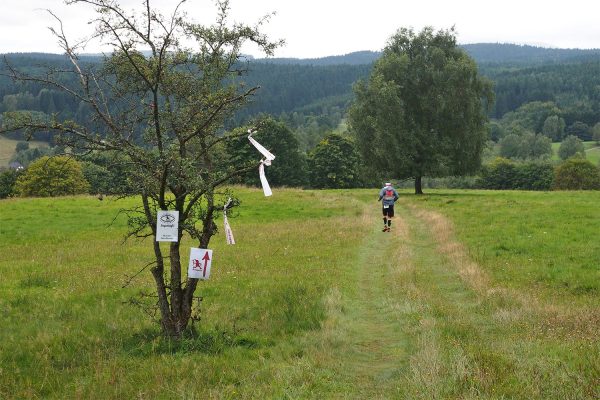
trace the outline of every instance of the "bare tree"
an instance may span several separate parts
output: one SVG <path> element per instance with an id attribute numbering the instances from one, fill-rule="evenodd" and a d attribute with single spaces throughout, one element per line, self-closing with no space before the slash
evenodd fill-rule
<path id="1" fill-rule="evenodd" d="M 255 93 L 258 87 L 245 87 L 236 77 L 243 74 L 247 67 L 240 52 L 244 43 L 254 43 L 269 56 L 282 42 L 271 42 L 259 29 L 268 16 L 253 26 L 228 23 L 229 0 L 217 0 L 218 16 L 215 25 L 205 26 L 191 22 L 181 10 L 184 0 L 179 1 L 170 17 L 165 17 L 152 8 L 151 0 L 143 0 L 144 8 L 138 13 L 125 11 L 115 0 L 67 0 L 66 4 L 85 4 L 96 9 L 95 32 L 91 37 L 111 46 L 112 51 L 101 64 L 86 63 L 79 55 L 86 42 L 71 44 L 62 29 L 62 22 L 56 17 L 59 28 L 52 29 L 70 62 L 71 68 L 64 70 L 50 69 L 42 75 L 27 75 L 8 65 L 11 77 L 19 81 L 34 81 L 67 93 L 92 110 L 92 119 L 84 124 L 61 120 L 55 116 L 46 119 L 34 118 L 29 114 L 6 114 L 3 130 L 53 131 L 56 135 L 55 140 L 75 153 L 103 152 L 114 154 L 128 165 L 128 193 L 141 197 L 141 206 L 129 212 L 130 236 L 155 238 L 157 233 L 156 218 L 158 210 L 177 210 L 179 214 L 179 241 L 185 232 L 198 242 L 199 248 L 207 248 L 212 236 L 216 233 L 215 216 L 224 203 L 217 191 L 233 177 L 248 171 L 249 166 L 227 166 L 222 157 L 224 141 L 244 134 L 224 132 L 223 127 L 227 119 Z M 160 322 L 164 335 L 179 338 L 193 319 L 193 309 L 198 279 L 186 279 L 182 269 L 180 241 L 170 243 L 167 255 L 159 242 L 153 241 L 154 260 L 145 267 L 150 268 L 156 285 L 156 306 L 160 312 Z M 72 73 L 77 79 L 62 79 Z"/>

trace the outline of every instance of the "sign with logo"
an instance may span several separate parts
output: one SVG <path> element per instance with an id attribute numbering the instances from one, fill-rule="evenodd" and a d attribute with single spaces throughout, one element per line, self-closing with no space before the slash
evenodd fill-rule
<path id="1" fill-rule="evenodd" d="M 179 212 L 169 210 L 165 211 L 160 209 L 157 214 L 157 226 L 156 241 L 161 242 L 178 242 L 178 228 Z"/>
<path id="2" fill-rule="evenodd" d="M 191 248 L 190 255 L 190 260 L 188 270 L 188 277 L 196 279 L 205 280 L 209 279 L 212 259 L 212 250 L 207 249 Z"/>

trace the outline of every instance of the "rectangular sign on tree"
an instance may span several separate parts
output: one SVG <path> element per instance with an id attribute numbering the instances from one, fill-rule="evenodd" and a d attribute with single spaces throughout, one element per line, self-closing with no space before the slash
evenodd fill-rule
<path id="1" fill-rule="evenodd" d="M 157 224 L 156 241 L 161 242 L 178 242 L 178 227 L 179 213 L 178 211 L 164 210 L 160 210 L 157 214 Z"/>
<path id="2" fill-rule="evenodd" d="M 212 259 L 212 250 L 206 249 L 195 248 L 191 248 L 190 256 L 190 260 L 188 270 L 188 277 L 191 278 L 205 280 L 209 279 Z"/>

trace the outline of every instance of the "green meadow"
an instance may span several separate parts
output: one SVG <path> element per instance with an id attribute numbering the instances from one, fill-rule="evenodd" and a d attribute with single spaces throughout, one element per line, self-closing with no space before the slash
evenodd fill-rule
<path id="1" fill-rule="evenodd" d="M 377 190 L 306 191 L 276 188 L 273 197 L 265 198 L 259 189 L 235 188 L 242 204 L 229 218 L 237 244 L 229 247 L 221 231 L 212 239 L 213 259 L 211 279 L 199 284 L 202 320 L 178 343 L 162 338 L 148 308 L 134 304 L 153 289 L 150 271 L 140 271 L 153 257 L 150 241 L 124 241 L 127 220 L 118 211 L 136 204 L 136 199 L 98 201 L 95 197 L 69 197 L 49 199 L 10 199 L 0 201 L 0 399 L 425 399 L 595 399 L 600 397 L 600 273 L 599 192 L 432 191 L 422 197 L 402 192 L 391 233 L 382 233 Z M 184 246 L 196 245 L 187 238 Z"/>

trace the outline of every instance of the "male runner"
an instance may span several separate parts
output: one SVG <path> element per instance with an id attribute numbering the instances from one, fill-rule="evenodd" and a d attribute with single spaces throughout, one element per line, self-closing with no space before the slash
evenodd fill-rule
<path id="1" fill-rule="evenodd" d="M 388 182 L 380 191 L 378 201 L 382 200 L 383 220 L 384 225 L 383 232 L 389 232 L 391 228 L 391 221 L 394 216 L 394 205 L 395 201 L 399 198 L 397 191 L 393 188 L 391 183 Z"/>

